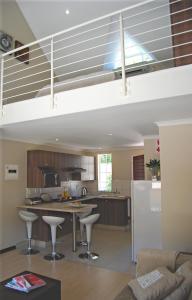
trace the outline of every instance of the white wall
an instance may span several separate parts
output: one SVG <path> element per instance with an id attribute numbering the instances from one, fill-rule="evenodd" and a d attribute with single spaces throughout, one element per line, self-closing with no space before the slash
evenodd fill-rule
<path id="1" fill-rule="evenodd" d="M 192 94 L 192 84 L 191 86 L 192 70 L 191 65 L 184 66 L 135 76 L 128 79 L 128 96 L 122 96 L 122 80 L 117 80 L 97 85 L 63 92 L 56 94 L 55 99 L 56 105 L 55 109 L 52 109 L 50 96 L 39 97 L 37 102 L 37 98 L 5 106 L 5 114 L 0 123 L 1 124 L 8 124 L 30 120 L 40 119 L 43 118 L 68 114 L 78 112 L 86 111 L 132 103 L 147 101 L 159 101 L 159 99 L 164 99 L 184 95 Z M 22 114 L 24 110 L 26 114 Z"/>

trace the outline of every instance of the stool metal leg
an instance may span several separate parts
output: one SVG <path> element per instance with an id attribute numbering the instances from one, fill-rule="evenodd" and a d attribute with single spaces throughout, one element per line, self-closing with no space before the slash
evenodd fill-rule
<path id="1" fill-rule="evenodd" d="M 56 252 L 56 246 L 55 248 L 56 242 L 56 227 L 55 225 L 51 225 L 51 229 L 52 245 L 52 253 L 45 255 L 44 258 L 45 259 L 50 261 L 59 260 L 65 257 L 63 254 L 59 253 Z"/>
<path id="2" fill-rule="evenodd" d="M 25 255 L 34 255 L 40 252 L 38 251 L 40 250 L 35 249 L 34 250 L 31 246 L 32 228 L 32 222 L 26 222 L 27 227 L 28 243 L 28 248 L 22 251 L 22 254 Z"/>
<path id="3" fill-rule="evenodd" d="M 79 258 L 84 259 L 95 260 L 99 258 L 99 255 L 93 252 L 91 252 L 91 237 L 92 225 L 90 224 L 86 224 L 87 241 L 87 252 L 85 253 L 81 253 L 79 256 Z"/>
<path id="4" fill-rule="evenodd" d="M 84 239 L 86 239 L 85 234 L 85 228 L 84 224 L 80 223 L 80 238 L 81 240 L 77 242 L 77 246 L 87 246 L 88 244 L 86 240 Z"/>

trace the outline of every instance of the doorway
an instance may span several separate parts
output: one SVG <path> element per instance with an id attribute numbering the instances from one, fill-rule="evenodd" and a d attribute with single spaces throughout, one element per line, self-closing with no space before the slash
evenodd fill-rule
<path id="1" fill-rule="evenodd" d="M 138 156 L 134 156 L 133 159 L 133 180 L 143 180 L 145 179 L 144 170 L 144 155 L 140 155 Z"/>

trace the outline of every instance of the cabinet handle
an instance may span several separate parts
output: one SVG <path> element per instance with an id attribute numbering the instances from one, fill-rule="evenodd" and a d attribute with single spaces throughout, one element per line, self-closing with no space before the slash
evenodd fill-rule
<path id="1" fill-rule="evenodd" d="M 46 174 L 43 175 L 44 183 L 44 187 L 46 187 Z"/>
<path id="2" fill-rule="evenodd" d="M 58 184 L 58 174 L 56 174 L 54 175 L 55 179 L 55 186 L 59 185 Z"/>

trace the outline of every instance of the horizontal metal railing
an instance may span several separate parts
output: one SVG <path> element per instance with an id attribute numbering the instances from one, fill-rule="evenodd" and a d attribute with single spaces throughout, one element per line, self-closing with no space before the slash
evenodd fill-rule
<path id="1" fill-rule="evenodd" d="M 172 67 L 192 62 L 192 5 L 188 6 L 182 5 L 184 0 L 175 0 L 161 4 L 156 0 L 147 0 L 140 3 L 70 28 L 15 49 L 1 55 L 0 96 L 0 107 L 3 111 L 3 106 L 10 103 L 29 99 L 43 95 L 50 95 L 52 106 L 54 106 L 54 94 L 60 91 L 122 78 L 122 86 L 123 94 L 127 95 L 126 77 L 134 75 L 134 71 L 144 73 Z"/>

